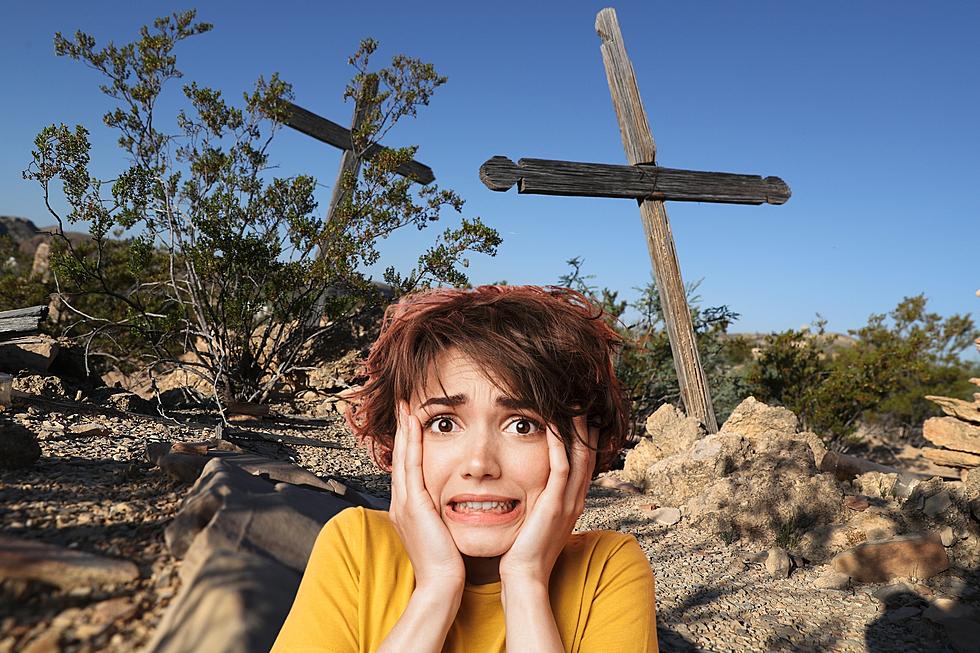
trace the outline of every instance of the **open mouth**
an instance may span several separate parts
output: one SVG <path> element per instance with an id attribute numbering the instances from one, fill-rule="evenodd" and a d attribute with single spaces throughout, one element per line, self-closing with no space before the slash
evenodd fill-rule
<path id="1" fill-rule="evenodd" d="M 487 501 L 483 502 L 479 501 L 450 502 L 450 508 L 454 513 L 469 514 L 478 513 L 501 514 L 511 513 L 517 506 L 518 500 L 509 500 L 507 501 Z"/>

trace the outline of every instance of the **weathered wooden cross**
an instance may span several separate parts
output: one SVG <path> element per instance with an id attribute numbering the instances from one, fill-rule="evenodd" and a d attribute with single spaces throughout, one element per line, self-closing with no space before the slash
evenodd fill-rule
<path id="1" fill-rule="evenodd" d="M 345 186 L 345 178 L 349 175 L 357 175 L 362 161 L 373 157 L 388 149 L 377 143 L 371 143 L 361 153 L 354 150 L 353 135 L 361 126 L 370 108 L 370 101 L 377 93 L 378 79 L 374 76 L 367 76 L 355 102 L 354 118 L 350 130 L 344 127 L 294 104 L 288 103 L 289 114 L 286 124 L 294 129 L 343 151 L 339 172 L 333 191 L 327 214 L 328 221 L 332 218 L 343 197 Z M 436 179 L 430 167 L 413 160 L 399 166 L 397 173 L 424 185 L 432 182 Z"/>
<path id="2" fill-rule="evenodd" d="M 348 189 L 346 180 L 357 177 L 362 160 L 371 158 L 388 149 L 378 143 L 372 142 L 360 152 L 355 150 L 354 133 L 362 126 L 378 89 L 378 77 L 369 74 L 357 95 L 351 129 L 344 127 L 292 103 L 287 102 L 289 112 L 286 125 L 315 139 L 343 150 L 340 166 L 326 215 L 327 224 L 333 219 Z M 424 185 L 434 181 L 435 177 L 430 167 L 412 159 L 395 169 L 398 174 Z M 318 323 L 324 311 L 327 295 L 320 293 L 310 317 L 311 324 Z M 317 255 L 322 257 L 325 253 L 321 242 Z"/>
<path id="3" fill-rule="evenodd" d="M 698 351 L 671 230 L 664 204 L 665 200 L 692 201 L 742 204 L 783 204 L 790 196 L 790 189 L 780 178 L 669 169 L 655 164 L 655 145 L 645 110 L 641 101 L 633 69 L 626 53 L 615 10 L 607 7 L 598 13 L 595 26 L 601 40 L 601 53 L 627 159 L 631 165 L 625 166 L 522 158 L 516 164 L 506 157 L 496 156 L 484 163 L 480 170 L 481 179 L 491 190 L 504 191 L 517 184 L 519 193 L 578 196 L 633 198 L 638 201 L 648 248 L 660 297 L 682 398 L 688 414 L 701 420 L 710 432 L 717 432 L 718 426 Z"/>

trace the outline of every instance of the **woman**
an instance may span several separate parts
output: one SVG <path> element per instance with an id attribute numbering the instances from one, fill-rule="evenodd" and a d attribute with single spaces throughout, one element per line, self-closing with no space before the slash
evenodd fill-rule
<path id="1" fill-rule="evenodd" d="M 347 420 L 355 434 L 370 445 L 374 459 L 393 474 L 390 512 L 350 508 L 328 522 L 318 538 L 297 596 L 272 651 L 412 651 L 657 651 L 653 577 L 649 563 L 633 536 L 609 531 L 571 532 L 582 510 L 592 476 L 610 467 L 627 437 L 630 407 L 613 372 L 612 357 L 622 341 L 585 297 L 575 291 L 554 287 L 485 286 L 470 290 L 438 289 L 409 295 L 387 310 L 379 337 L 363 366 L 368 380 L 352 399 Z"/>

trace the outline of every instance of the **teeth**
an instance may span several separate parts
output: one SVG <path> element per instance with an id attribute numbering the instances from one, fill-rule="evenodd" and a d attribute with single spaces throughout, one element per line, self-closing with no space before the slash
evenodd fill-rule
<path id="1" fill-rule="evenodd" d="M 516 506 L 516 501 L 511 500 L 503 502 L 458 502 L 454 504 L 454 509 L 459 512 L 487 511 L 498 512 L 508 512 Z"/>

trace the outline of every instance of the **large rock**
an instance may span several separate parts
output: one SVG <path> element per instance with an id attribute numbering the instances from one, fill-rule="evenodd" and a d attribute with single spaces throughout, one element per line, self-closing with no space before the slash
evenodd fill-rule
<path id="1" fill-rule="evenodd" d="M 348 490 L 344 496 L 331 491 L 319 491 L 273 480 L 253 473 L 238 463 L 242 458 L 259 458 L 255 456 L 237 456 L 229 458 L 213 458 L 207 463 L 201 476 L 185 498 L 177 515 L 165 531 L 165 539 L 174 556 L 185 559 L 180 569 L 182 577 L 195 575 L 197 568 L 215 551 L 248 551 L 268 557 L 300 572 L 304 569 L 310 551 L 322 525 L 343 509 L 355 505 L 377 508 L 385 507 L 383 501 Z M 277 468 L 270 467 L 274 475 Z"/>
<path id="2" fill-rule="evenodd" d="M 980 455 L 971 453 L 926 447 L 922 447 L 920 451 L 924 457 L 940 465 L 962 468 L 972 468 L 980 466 Z"/>
<path id="3" fill-rule="evenodd" d="M 348 490 L 343 498 L 337 494 L 268 480 L 270 475 L 251 472 L 236 463 L 247 456 L 211 457 L 164 536 L 172 553 L 182 560 L 180 571 L 182 586 L 146 650 L 153 653 L 185 653 L 189 651 L 219 651 L 223 653 L 244 653 L 270 649 L 290 609 L 312 548 L 323 524 L 344 509 L 353 506 L 355 498 L 368 507 L 384 509 L 386 502 Z M 288 474 L 288 468 L 277 471 Z"/>
<path id="4" fill-rule="evenodd" d="M 11 372 L 16 372 L 24 370 L 42 373 L 46 372 L 57 355 L 59 350 L 59 343 L 52 337 L 42 334 L 38 334 L 8 339 L 0 342 L 0 370 Z"/>
<path id="5" fill-rule="evenodd" d="M 687 417 L 672 404 L 664 404 L 648 417 L 646 424 L 646 437 L 642 438 L 636 446 L 627 453 L 621 479 L 643 488 L 646 471 L 652 464 L 668 456 L 690 451 L 696 441 L 707 435 L 704 427 L 695 417 Z"/>
<path id="6" fill-rule="evenodd" d="M 782 534 L 816 524 L 834 521 L 842 509 L 842 493 L 830 475 L 816 475 L 812 452 L 806 443 L 795 439 L 760 437 L 751 441 L 739 435 L 718 433 L 699 440 L 689 452 L 668 457 L 648 468 L 646 476 L 646 491 L 661 505 L 683 505 L 689 523 L 722 536 L 772 543 Z"/>
<path id="7" fill-rule="evenodd" d="M 885 541 L 861 544 L 837 555 L 832 562 L 833 568 L 859 582 L 870 583 L 884 582 L 897 577 L 915 577 L 921 580 L 930 578 L 950 568 L 946 551 L 938 536 L 909 535 L 890 539 Z"/>
<path id="8" fill-rule="evenodd" d="M 19 424 L 10 421 L 6 419 L 0 419 L 0 469 L 13 469 L 27 467 L 33 464 L 41 455 L 41 450 L 34 433 Z"/>
<path id="9" fill-rule="evenodd" d="M 978 424 L 980 424 L 980 404 L 960 399 L 938 396 L 927 396 L 924 398 L 938 405 L 947 415 Z"/>
<path id="10" fill-rule="evenodd" d="M 761 402 L 750 396 L 740 403 L 733 411 L 719 431 L 723 433 L 736 433 L 751 438 L 762 436 L 785 436 L 795 434 L 797 429 L 798 421 L 796 415 L 791 411 L 782 407 L 773 407 Z"/>
<path id="11" fill-rule="evenodd" d="M 146 648 L 147 653 L 185 653 L 194 652 L 247 653 L 270 650 L 289 612 L 299 585 L 301 574 L 273 560 L 256 554 L 219 551 L 209 558 L 183 583 L 181 590 L 162 618 L 153 638 Z"/>
<path id="12" fill-rule="evenodd" d="M 21 579 L 36 580 L 68 590 L 73 588 L 125 583 L 139 578 L 139 570 L 135 564 L 127 560 L 109 558 L 40 542 L 0 535 L 0 579 Z"/>
<path id="13" fill-rule="evenodd" d="M 973 425 L 952 417 L 934 417 L 926 420 L 923 425 L 923 437 L 933 443 L 945 448 L 963 452 L 970 452 L 980 454 L 980 426 Z"/>

